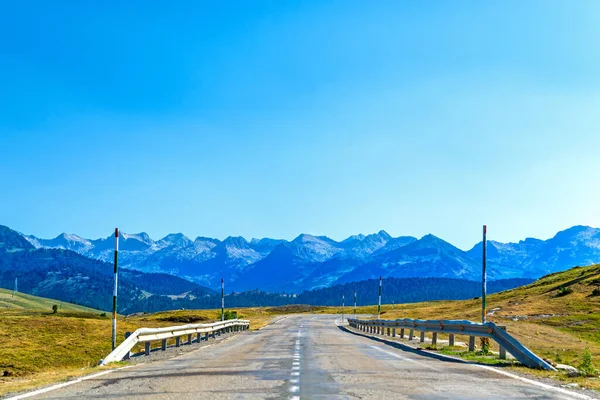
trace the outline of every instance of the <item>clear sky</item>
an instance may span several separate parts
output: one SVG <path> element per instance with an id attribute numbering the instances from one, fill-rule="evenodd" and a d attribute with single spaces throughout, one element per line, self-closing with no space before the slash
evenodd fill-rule
<path id="1" fill-rule="evenodd" d="M 576 224 L 600 226 L 600 1 L 255 1 L 142 1 L 20 1 L 3 3 L 0 13 L 0 223 L 29 234 L 50 238 L 64 231 L 92 238 L 108 236 L 115 226 L 127 232 L 147 231 L 155 239 L 172 232 L 223 238 L 228 236 L 293 238 L 303 232 L 343 239 L 348 235 L 386 230 L 393 236 L 435 234 L 464 249 L 480 240 L 481 224 L 488 223 L 490 238 L 503 241 L 552 237 L 557 231 Z"/>

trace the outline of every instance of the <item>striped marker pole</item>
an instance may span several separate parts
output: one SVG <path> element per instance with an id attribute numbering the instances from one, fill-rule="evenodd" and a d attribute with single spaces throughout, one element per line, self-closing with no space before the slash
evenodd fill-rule
<path id="1" fill-rule="evenodd" d="M 221 306 L 222 312 L 222 319 L 220 320 L 224 321 L 225 320 L 224 311 L 224 279 L 222 278 L 221 286 L 222 292 L 222 302 Z"/>
<path id="2" fill-rule="evenodd" d="M 342 325 L 344 321 L 344 309 L 345 301 L 345 297 L 346 296 L 342 295 Z"/>
<path id="3" fill-rule="evenodd" d="M 356 314 L 357 300 L 356 302 L 357 298 L 357 294 L 355 289 L 354 292 L 354 319 L 356 319 Z"/>
<path id="4" fill-rule="evenodd" d="M 483 224 L 483 236 L 482 249 L 483 247 L 482 256 L 482 323 L 486 323 L 486 294 L 487 290 L 486 285 L 486 250 L 487 244 L 486 240 L 487 230 L 487 226 Z"/>
<path id="5" fill-rule="evenodd" d="M 113 304 L 113 309 L 112 332 L 112 349 L 114 350 L 116 347 L 117 338 L 116 340 L 117 332 L 116 326 L 117 310 L 117 304 L 118 282 L 118 253 L 119 235 L 119 231 L 117 227 L 115 230 L 115 240 L 114 263 L 114 281 Z"/>
<path id="6" fill-rule="evenodd" d="M 382 285 L 382 278 L 380 275 L 379 290 L 378 307 L 378 319 L 380 319 L 381 307 L 381 303 Z"/>

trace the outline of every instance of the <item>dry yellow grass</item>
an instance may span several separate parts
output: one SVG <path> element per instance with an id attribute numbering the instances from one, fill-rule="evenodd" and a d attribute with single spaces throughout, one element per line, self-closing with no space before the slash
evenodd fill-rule
<path id="1" fill-rule="evenodd" d="M 23 295 L 23 299 L 8 301 L 14 307 L 0 306 L 0 376 L 0 388 L 0 395 L 58 381 L 89 372 L 111 349 L 111 322 L 109 316 L 101 316 L 101 312 L 67 304 L 57 315 L 51 314 L 51 305 L 56 301 Z M 546 277 L 531 285 L 489 296 L 488 310 L 498 309 L 488 320 L 507 326 L 509 332 L 534 351 L 546 358 L 576 366 L 580 363 L 585 347 L 589 348 L 596 360 L 600 359 L 600 297 L 590 296 L 592 290 L 600 284 L 600 266 L 571 269 L 572 270 Z M 456 319 L 480 320 L 480 300 L 446 301 L 382 306 L 383 318 Z M 187 310 L 166 312 L 128 318 L 120 317 L 118 322 L 119 338 L 123 339 L 125 331 L 133 331 L 141 327 L 155 327 L 217 321 L 219 310 Z M 330 307 L 285 307 L 281 308 L 237 308 L 239 317 L 251 320 L 251 329 L 257 329 L 267 324 L 277 315 L 300 312 L 339 313 L 342 309 Z M 600 390 L 600 381 L 579 378 L 569 381 Z M 559 286 L 569 286 L 574 292 L 557 298 Z M 376 307 L 360 307 L 357 311 L 362 314 L 376 314 Z M 568 380 L 563 374 L 534 372 L 546 376 L 553 375 L 562 380 Z M 7 304 L 6 298 L 0 298 L 0 305 Z"/>
<path id="2" fill-rule="evenodd" d="M 111 319 L 102 312 L 72 305 L 55 314 L 50 311 L 54 300 L 19 294 L 22 298 L 14 301 L 22 306 L 0 309 L 0 335 L 3 339 L 0 343 L 0 396 L 7 393 L 20 391 L 92 372 L 100 360 L 111 352 Z M 127 318 L 118 316 L 118 341 L 123 340 L 126 331 L 132 332 L 141 327 L 159 327 L 180 325 L 192 323 L 210 323 L 220 319 L 220 310 L 187 310 L 164 312 Z M 252 330 L 259 329 L 268 324 L 275 316 L 285 312 L 280 309 L 266 308 L 237 308 L 239 318 L 250 320 Z M 141 345 L 133 351 L 141 351 Z M 174 344 L 174 339 L 169 341 L 169 345 Z"/>
<path id="3" fill-rule="evenodd" d="M 550 275 L 539 280 L 530 285 L 488 296 L 488 311 L 497 310 L 486 318 L 497 324 L 507 326 L 508 332 L 537 354 L 549 360 L 578 367 L 582 361 L 586 347 L 592 354 L 596 368 L 600 368 L 600 296 L 592 296 L 593 289 L 600 287 L 600 264 L 587 267 L 579 267 L 563 272 Z M 481 321 L 481 299 L 461 301 L 440 301 L 382 306 L 382 318 L 387 319 L 409 318 L 414 319 L 453 319 Z M 515 370 L 557 379 L 600 391 L 600 380 L 585 378 L 568 378 L 565 373 L 551 373 L 543 371 L 537 371 L 516 367 Z M 376 306 L 358 307 L 357 312 L 361 314 L 376 314 L 377 310 Z M 560 297 L 559 290 L 560 286 L 572 289 L 572 293 Z M 332 308 L 323 312 L 341 312 L 341 308 Z M 467 337 L 457 336 L 457 340 L 467 341 Z M 497 345 L 493 344 L 492 349 L 497 351 Z M 445 335 L 439 335 L 440 339 L 444 339 Z"/>
<path id="4" fill-rule="evenodd" d="M 596 359 L 600 359 L 600 296 L 591 296 L 592 290 L 600 285 L 596 280 L 600 277 L 600 266 L 595 265 L 590 267 L 576 268 L 543 278 L 530 285 L 488 296 L 488 311 L 497 310 L 486 318 L 500 325 L 505 325 L 510 333 L 535 352 L 551 360 L 578 365 L 587 346 Z M 428 319 L 465 319 L 479 322 L 481 318 L 481 300 L 429 302 L 397 305 L 386 305 L 382 307 L 382 318 L 388 319 L 405 318 Z M 573 292 L 564 296 L 557 296 L 560 286 L 572 288 Z M 376 313 L 376 307 L 360 307 L 358 313 Z"/>

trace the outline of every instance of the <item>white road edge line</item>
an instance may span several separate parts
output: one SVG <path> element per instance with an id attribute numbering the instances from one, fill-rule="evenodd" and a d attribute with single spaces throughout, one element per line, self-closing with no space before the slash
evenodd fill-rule
<path id="1" fill-rule="evenodd" d="M 578 393 L 554 386 L 519 376 L 511 373 L 487 366 L 475 364 L 467 364 L 473 366 L 497 373 L 523 382 L 549 390 L 554 391 L 570 396 L 571 398 L 575 398 L 583 400 L 593 400 L 595 399 L 584 394 Z M 429 368 L 431 368 L 441 372 L 441 370 L 435 368 L 422 363 L 415 360 L 402 357 L 396 354 L 382 349 L 376 346 L 371 345 L 370 347 L 385 353 L 404 360 L 418 363 Z"/>
<path id="2" fill-rule="evenodd" d="M 545 389 L 557 391 L 557 392 L 576 398 L 584 400 L 593 400 L 595 399 L 584 394 L 574 392 L 561 388 L 557 387 L 533 380 L 526 378 L 504 371 L 494 368 L 482 365 L 470 364 L 477 367 L 498 373 L 499 374 L 531 384 Z"/>
<path id="3" fill-rule="evenodd" d="M 554 386 L 530 379 L 526 378 L 504 371 L 492 367 L 476 364 L 467 364 L 473 366 L 497 373 L 523 382 L 549 390 L 558 392 L 569 396 L 573 398 L 584 400 L 594 400 L 594 398 L 581 393 L 574 392 L 569 390 Z M 372 348 L 376 349 L 394 356 L 398 358 L 403 358 L 402 357 L 394 353 L 389 352 L 380 348 L 376 346 L 371 345 Z M 408 361 L 419 362 L 414 360 L 410 359 L 405 359 Z M 340 320 L 336 320 L 335 322 L 339 327 L 338 321 Z"/>
<path id="4" fill-rule="evenodd" d="M 5 399 L 6 400 L 18 400 L 35 396 L 78 383 L 112 373 L 113 372 L 129 368 L 135 367 L 137 365 L 129 365 L 131 366 L 126 366 L 90 375 L 70 381 L 48 387 L 36 390 L 36 391 L 26 393 Z"/>
<path id="5" fill-rule="evenodd" d="M 84 381 L 102 376 L 113 372 L 135 367 L 147 364 L 145 363 L 140 363 L 138 364 L 125 366 L 109 370 L 86 376 L 70 381 L 40 389 L 34 391 L 21 394 L 13 397 L 6 398 L 3 400 L 18 400 L 27 398 L 35 396 L 78 383 Z M 207 348 L 212 346 L 214 344 L 208 344 L 188 353 L 185 353 L 175 357 L 170 359 L 176 359 Z"/>

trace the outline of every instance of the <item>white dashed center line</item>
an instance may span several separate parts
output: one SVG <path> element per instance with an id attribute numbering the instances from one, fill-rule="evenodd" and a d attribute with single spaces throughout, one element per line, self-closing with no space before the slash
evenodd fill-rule
<path id="1" fill-rule="evenodd" d="M 289 392 L 294 395 L 289 398 L 292 400 L 299 400 L 300 398 L 299 394 L 300 390 L 300 385 L 299 387 L 300 379 L 299 380 L 300 372 L 300 338 L 302 335 L 301 330 L 304 325 L 301 325 L 297 333 L 297 338 L 295 342 L 291 373 L 292 378 L 288 381 L 290 382 Z"/>

